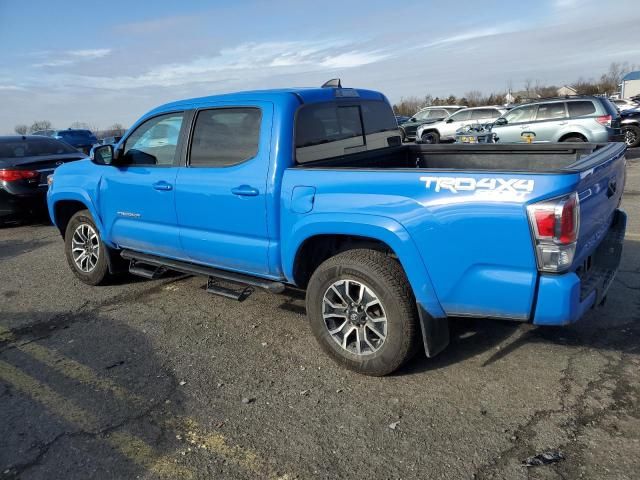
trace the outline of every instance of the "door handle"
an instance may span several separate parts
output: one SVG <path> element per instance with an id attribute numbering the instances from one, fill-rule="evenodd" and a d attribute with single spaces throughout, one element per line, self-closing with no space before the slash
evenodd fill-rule
<path id="1" fill-rule="evenodd" d="M 172 185 L 164 181 L 160 181 L 153 184 L 153 188 L 156 190 L 163 191 L 169 191 L 173 189 Z"/>
<path id="2" fill-rule="evenodd" d="M 242 196 L 255 196 L 259 195 L 259 190 L 248 185 L 242 185 L 231 189 L 233 190 L 230 191 L 235 195 Z"/>
<path id="3" fill-rule="evenodd" d="M 567 121 L 563 121 L 563 122 L 558 123 L 558 125 L 563 126 L 563 125 L 567 125 L 568 123 Z"/>
<path id="4" fill-rule="evenodd" d="M 524 130 L 525 129 L 529 129 L 531 128 L 530 125 L 523 125 L 525 126 L 520 126 L 520 128 Z"/>

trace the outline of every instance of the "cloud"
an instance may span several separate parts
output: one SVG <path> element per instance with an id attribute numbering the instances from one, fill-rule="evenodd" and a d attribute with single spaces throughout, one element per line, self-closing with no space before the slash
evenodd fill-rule
<path id="1" fill-rule="evenodd" d="M 57 54 L 48 51 L 35 52 L 31 55 L 46 59 L 42 61 L 32 64 L 32 66 L 37 68 L 48 67 L 59 67 L 72 65 L 82 61 L 94 60 L 108 56 L 113 51 L 108 48 L 102 48 L 100 49 L 87 49 L 69 50 L 63 51 Z M 45 57 L 54 57 L 47 59 Z"/>
<path id="2" fill-rule="evenodd" d="M 92 49 L 70 50 L 66 51 L 65 53 L 71 56 L 75 57 L 79 57 L 85 59 L 95 59 L 105 57 L 111 53 L 111 49 L 105 48 L 100 49 Z"/>
<path id="3" fill-rule="evenodd" d="M 137 75 L 124 75 L 112 77 L 75 74 L 64 74 L 50 75 L 47 80 L 62 85 L 114 90 L 153 87 L 171 87 L 199 83 L 225 82 L 232 78 L 242 78 L 250 80 L 286 73 L 312 72 L 327 69 L 345 69 L 366 65 L 380 61 L 388 57 L 389 53 L 379 50 L 358 49 L 355 45 L 338 40 L 320 42 L 304 41 L 246 43 L 230 48 L 222 49 L 217 55 L 198 57 L 185 62 L 159 65 Z M 67 52 L 70 57 L 95 58 L 107 55 L 111 50 L 102 50 Z M 74 61 L 70 58 L 58 59 L 57 67 L 62 61 Z M 53 65 L 51 60 L 47 66 Z"/>

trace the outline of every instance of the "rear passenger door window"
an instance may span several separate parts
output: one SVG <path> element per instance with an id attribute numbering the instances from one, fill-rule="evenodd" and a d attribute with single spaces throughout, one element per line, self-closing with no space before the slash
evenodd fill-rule
<path id="1" fill-rule="evenodd" d="M 596 114 L 596 109 L 592 101 L 573 101 L 567 103 L 569 116 L 572 118 Z"/>
<path id="2" fill-rule="evenodd" d="M 170 166 L 174 164 L 184 114 L 180 112 L 167 114 L 151 118 L 140 125 L 125 141 L 123 157 L 120 164 L 124 166 Z"/>
<path id="3" fill-rule="evenodd" d="M 193 167 L 226 167 L 236 165 L 251 159 L 257 155 L 260 136 L 260 127 L 262 116 L 260 108 L 222 108 L 199 111 L 195 121 L 189 157 L 189 165 Z"/>
<path id="4" fill-rule="evenodd" d="M 493 118 L 497 118 L 499 115 L 495 109 L 478 109 L 471 111 L 471 120 L 485 120 Z"/>
<path id="5" fill-rule="evenodd" d="M 540 104 L 539 103 L 536 119 L 538 121 L 561 119 L 566 118 L 566 107 L 564 102 L 554 102 L 556 103 Z"/>
<path id="6" fill-rule="evenodd" d="M 359 105 L 335 105 L 326 103 L 319 105 L 311 105 L 301 108 L 298 112 L 296 123 L 296 158 L 299 163 L 303 163 L 321 159 L 334 157 L 364 149 L 364 139 Z"/>

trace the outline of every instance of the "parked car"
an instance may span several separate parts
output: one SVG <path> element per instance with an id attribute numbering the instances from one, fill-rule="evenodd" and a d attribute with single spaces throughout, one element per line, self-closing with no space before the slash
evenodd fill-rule
<path id="1" fill-rule="evenodd" d="M 26 215 L 35 210 L 46 211 L 45 193 L 47 189 L 47 176 L 52 173 L 57 166 L 86 157 L 67 144 L 55 139 L 36 136 L 8 136 L 0 138 L 0 223 Z"/>
<path id="2" fill-rule="evenodd" d="M 640 111 L 627 111 L 622 113 L 621 118 L 622 118 L 621 123 L 625 143 L 630 148 L 640 147 Z"/>
<path id="3" fill-rule="evenodd" d="M 74 147 L 78 150 L 88 154 L 93 146 L 98 143 L 98 141 L 94 134 L 90 131 L 85 129 L 67 129 L 65 130 L 45 130 L 34 132 L 33 135 L 46 136 L 61 140 Z"/>
<path id="4" fill-rule="evenodd" d="M 404 123 L 399 124 L 403 142 L 406 141 L 412 141 L 416 139 L 416 130 L 422 125 L 439 121 L 447 117 L 453 113 L 465 107 L 463 106 L 457 106 L 432 106 L 424 108 L 419 111 L 412 117 Z"/>
<path id="5" fill-rule="evenodd" d="M 454 113 L 445 119 L 434 123 L 424 124 L 417 129 L 416 138 L 416 143 L 435 144 L 445 141 L 454 141 L 455 139 L 457 130 L 468 125 L 488 123 L 493 121 L 499 117 L 506 111 L 503 107 L 489 106 L 465 108 Z"/>
<path id="6" fill-rule="evenodd" d="M 613 99 L 609 100 L 616 105 L 621 112 L 628 110 L 636 109 L 640 108 L 640 103 L 631 99 Z"/>
<path id="7" fill-rule="evenodd" d="M 411 117 L 404 115 L 395 115 L 396 120 L 398 125 L 400 125 L 410 120 Z"/>
<path id="8" fill-rule="evenodd" d="M 514 143 L 523 141 L 523 133 L 533 137 L 533 142 L 585 142 L 600 143 L 614 141 L 623 141 L 620 112 L 606 97 L 586 96 L 574 96 L 549 99 L 543 99 L 513 108 L 495 121 L 492 131 L 496 134 L 498 143 Z"/>
<path id="9" fill-rule="evenodd" d="M 306 290 L 306 308 L 311 330 L 323 349 L 340 364 L 365 374 L 382 375 L 396 370 L 422 345 L 427 356 L 437 355 L 449 342 L 448 317 L 495 317 L 542 325 L 566 325 L 603 301 L 619 264 L 626 219 L 619 209 L 625 177 L 624 144 L 582 144 L 559 149 L 554 145 L 402 145 L 393 111 L 383 94 L 368 90 L 334 87 L 249 92 L 178 101 L 154 109 L 139 120 L 118 145 L 94 147 L 91 160 L 64 165 L 55 172 L 47 195 L 50 215 L 64 239 L 68 265 L 80 280 L 93 286 L 104 282 L 121 268 L 150 279 L 169 269 L 208 277 L 209 292 L 239 300 L 249 295 L 248 285 L 282 293 L 287 284 Z M 220 279 L 240 285 L 235 289 L 219 285 Z M 176 137 L 168 126 L 175 126 L 180 132 Z M 184 295 L 183 302 L 197 301 Z"/>

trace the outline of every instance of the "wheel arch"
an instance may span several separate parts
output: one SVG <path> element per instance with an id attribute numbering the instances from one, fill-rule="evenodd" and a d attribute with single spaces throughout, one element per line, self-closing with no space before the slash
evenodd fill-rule
<path id="1" fill-rule="evenodd" d="M 586 135 L 583 133 L 579 131 L 573 131 L 568 133 L 564 133 L 558 140 L 558 142 L 562 142 L 571 137 L 578 137 L 582 138 L 585 142 L 589 141 Z"/>
<path id="2" fill-rule="evenodd" d="M 283 249 L 283 264 L 285 277 L 292 283 L 303 288 L 315 269 L 325 260 L 338 253 L 354 248 L 368 248 L 385 251 L 398 260 L 408 279 L 417 301 L 431 316 L 438 318 L 446 316 L 438 300 L 426 267 L 414 242 L 401 224 L 391 218 L 360 214 L 347 214 L 339 215 L 331 214 L 331 219 L 317 218 L 325 215 L 311 215 L 305 218 L 305 222 L 294 229 Z"/>
<path id="3" fill-rule="evenodd" d="M 105 243 L 109 244 L 104 237 L 104 230 L 102 222 L 93 203 L 89 197 L 85 192 L 65 191 L 66 192 L 55 193 L 49 196 L 48 201 L 50 215 L 52 220 L 64 238 L 67 225 L 73 215 L 78 212 L 85 209 L 89 211 Z"/>

